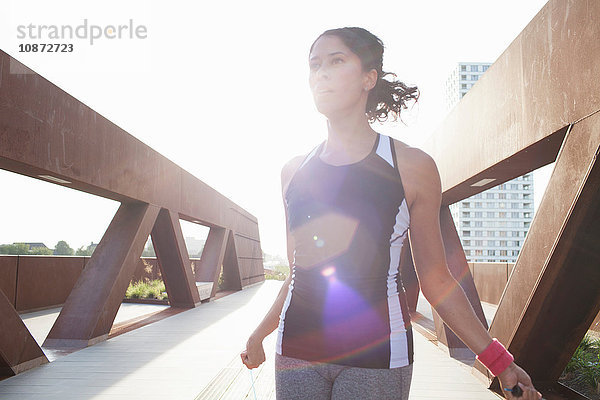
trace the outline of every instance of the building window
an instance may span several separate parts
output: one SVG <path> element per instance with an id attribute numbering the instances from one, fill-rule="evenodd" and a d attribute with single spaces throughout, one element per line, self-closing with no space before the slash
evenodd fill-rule
<path id="1" fill-rule="evenodd" d="M 519 218 L 519 213 L 517 212 L 511 212 L 511 218 Z"/>
<path id="2" fill-rule="evenodd" d="M 486 198 L 489 199 L 494 199 L 494 194 L 492 193 L 486 193 Z"/>
<path id="3" fill-rule="evenodd" d="M 483 232 L 480 230 L 478 230 L 474 232 L 476 237 L 480 237 L 483 236 Z"/>
<path id="4" fill-rule="evenodd" d="M 480 211 L 476 212 L 475 213 L 475 217 L 478 218 L 482 218 L 482 212 Z M 479 203 L 480 205 L 482 204 L 480 203 Z"/>
<path id="5" fill-rule="evenodd" d="M 463 246 L 470 246 L 471 244 L 470 245 L 471 241 L 469 240 L 463 240 Z"/>
<path id="6" fill-rule="evenodd" d="M 467 85 L 463 83 L 462 85 L 461 83 L 461 88 L 463 89 L 467 89 Z"/>
<path id="7" fill-rule="evenodd" d="M 496 213 L 492 212 L 487 212 L 486 215 L 487 213 L 487 218 L 494 218 L 494 214 Z"/>
<path id="8" fill-rule="evenodd" d="M 463 231 L 463 236 L 470 237 L 470 231 Z"/>
<path id="9" fill-rule="evenodd" d="M 474 72 L 478 72 L 478 65 L 471 65 L 470 68 L 471 71 Z"/>
<path id="10" fill-rule="evenodd" d="M 460 67 L 461 71 L 466 71 L 466 65 L 461 65 Z"/>
<path id="11" fill-rule="evenodd" d="M 518 184 L 512 184 L 510 185 L 511 189 L 512 190 L 518 190 Z"/>
<path id="12" fill-rule="evenodd" d="M 471 225 L 470 226 L 470 221 L 462 221 L 463 228 L 464 227 L 470 227 Z"/>
<path id="13" fill-rule="evenodd" d="M 482 202 L 475 202 L 475 208 L 481 208 L 482 206 Z"/>
<path id="14" fill-rule="evenodd" d="M 500 250 L 500 256 L 507 256 L 507 250 Z"/>
<path id="15" fill-rule="evenodd" d="M 524 212 L 523 215 L 524 218 L 531 218 L 531 213 L 529 212 Z"/>
<path id="16" fill-rule="evenodd" d="M 484 241 L 481 240 L 476 240 L 475 243 L 476 246 L 482 246 L 482 242 Z"/>
<path id="17" fill-rule="evenodd" d="M 499 197 L 497 198 L 502 199 L 506 199 L 506 193 L 499 193 L 498 195 Z"/>
<path id="18" fill-rule="evenodd" d="M 518 208 L 519 204 L 517 203 L 513 203 L 515 202 L 511 203 L 511 209 L 518 209 L 519 207 Z"/>
<path id="19" fill-rule="evenodd" d="M 467 75 L 461 75 L 461 80 L 467 80 Z"/>
<path id="20" fill-rule="evenodd" d="M 487 231 L 487 236 L 490 237 L 494 237 L 495 235 L 495 231 Z"/>
<path id="21" fill-rule="evenodd" d="M 474 226 L 477 227 L 481 227 L 483 226 L 482 221 L 474 221 Z"/>
<path id="22" fill-rule="evenodd" d="M 506 203 L 504 202 L 499 202 L 499 208 L 505 208 Z"/>
<path id="23" fill-rule="evenodd" d="M 483 69 L 483 72 L 488 71 L 486 70 L 490 67 L 489 66 L 485 66 L 484 64 L 482 71 Z"/>
<path id="24" fill-rule="evenodd" d="M 462 214 L 463 218 L 469 218 L 470 216 L 470 212 L 463 212 Z"/>
<path id="25" fill-rule="evenodd" d="M 499 212 L 499 218 L 506 218 L 506 212 Z"/>
<path id="26" fill-rule="evenodd" d="M 495 208 L 496 206 L 497 205 L 493 202 L 487 202 L 487 208 Z"/>

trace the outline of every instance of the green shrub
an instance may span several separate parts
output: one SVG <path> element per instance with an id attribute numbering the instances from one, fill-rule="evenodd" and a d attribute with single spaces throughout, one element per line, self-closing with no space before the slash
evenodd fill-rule
<path id="1" fill-rule="evenodd" d="M 586 335 L 579 345 L 565 369 L 565 374 L 571 378 L 570 381 L 576 384 L 583 384 L 587 386 L 597 394 L 600 394 L 600 339 L 595 339 Z"/>
<path id="2" fill-rule="evenodd" d="M 126 292 L 126 298 L 131 299 L 153 299 L 164 300 L 168 299 L 165 286 L 163 280 L 154 280 L 150 281 L 146 280 L 144 281 L 140 281 L 130 284 Z"/>
<path id="3" fill-rule="evenodd" d="M 289 275 L 290 270 L 288 266 L 286 265 L 278 265 L 274 267 L 274 271 L 272 272 L 265 272 L 265 279 L 269 280 L 279 280 L 284 281 Z"/>

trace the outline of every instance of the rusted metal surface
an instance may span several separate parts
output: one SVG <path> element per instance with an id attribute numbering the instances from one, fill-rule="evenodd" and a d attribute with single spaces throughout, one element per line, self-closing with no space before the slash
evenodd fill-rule
<path id="1" fill-rule="evenodd" d="M 211 298 L 214 297 L 218 288 L 218 283 L 222 265 L 224 259 L 227 240 L 229 236 L 228 229 L 224 228 L 213 227 L 210 230 L 203 250 L 199 267 L 195 272 L 196 280 L 198 282 L 213 282 L 211 293 Z"/>
<path id="2" fill-rule="evenodd" d="M 470 263 L 470 264 L 474 282 L 481 300 L 482 301 L 493 304 L 498 304 L 510 275 L 512 269 L 513 263 L 487 262 Z"/>
<path id="3" fill-rule="evenodd" d="M 187 250 L 184 245 L 182 248 L 179 243 L 185 243 L 177 214 L 166 209 L 161 209 L 158 215 L 151 234 L 154 249 L 158 259 L 169 300 L 169 304 L 176 307 L 193 308 L 200 300 L 192 272 L 191 265 Z"/>
<path id="4" fill-rule="evenodd" d="M 448 206 L 442 206 L 440 213 L 440 226 L 443 239 L 447 264 L 451 273 L 465 293 L 477 316 L 483 325 L 487 328 L 487 323 L 475 285 L 457 232 Z M 434 321 L 438 340 L 447 346 L 450 355 L 459 358 L 466 358 L 474 355 L 468 348 L 443 321 L 433 308 Z"/>
<path id="5" fill-rule="evenodd" d="M 554 195 L 544 197 L 537 212 L 501 301 L 490 331 L 509 346 L 523 366 L 530 369 L 532 377 L 542 382 L 556 382 L 564 368 L 600 310 L 600 256 L 597 251 L 600 237 L 600 163 L 597 158 L 600 141 L 600 113 L 575 124 L 567 137 L 548 185 L 547 192 Z"/>
<path id="6" fill-rule="evenodd" d="M 0 376 L 11 376 L 26 370 L 48 362 L 48 360 L 37 343 L 28 330 L 7 297 L 0 290 Z"/>
<path id="7" fill-rule="evenodd" d="M 258 228 L 256 218 L 227 198 L 162 155 L 33 71 L 28 74 L 10 74 L 10 64 L 19 62 L 0 50 L 0 168 L 39 179 L 39 175 L 50 175 L 72 182 L 68 184 L 57 184 L 121 202 L 144 202 L 177 212 L 180 218 L 210 226 L 228 227 L 251 237 L 257 237 Z"/>
<path id="8" fill-rule="evenodd" d="M 444 205 L 451 204 L 531 171 L 556 160 L 555 168 L 539 208 L 532 223 L 490 329 L 514 354 L 517 362 L 524 366 L 533 378 L 538 388 L 554 388 L 558 377 L 600 309 L 600 262 L 596 249 L 600 239 L 600 232 L 593 222 L 600 220 L 597 154 L 600 143 L 599 114 L 593 114 L 600 109 L 600 10 L 600 2 L 551 0 L 546 5 L 461 101 L 423 148 L 436 160 L 442 180 Z M 470 186 L 484 178 L 496 179 L 484 186 Z"/>
<path id="9" fill-rule="evenodd" d="M 44 343 L 45 347 L 59 348 L 66 347 L 85 347 L 106 339 L 109 333 L 115 317 L 145 244 L 159 213 L 159 207 L 142 203 L 138 204 L 129 203 L 121 205 L 78 280 Z"/>
<path id="10" fill-rule="evenodd" d="M 18 256 L 4 256 L 0 256 L 0 291 L 4 293 L 10 303 L 14 308 L 16 299 L 17 276 Z"/>
<path id="11" fill-rule="evenodd" d="M 600 108 L 600 35 L 600 2 L 552 0 L 544 7 L 457 105 L 423 147 L 435 160 L 439 168 L 443 190 L 443 204 L 451 204 L 553 162 L 564 137 L 568 125 Z M 469 186 L 483 178 L 497 178 L 493 183 L 480 187 Z"/>
<path id="12" fill-rule="evenodd" d="M 69 295 L 84 268 L 84 257 L 23 256 L 19 256 L 17 285 L 16 286 L 16 302 L 15 309 L 20 312 L 24 312 L 56 306 L 63 304 Z"/>
<path id="13" fill-rule="evenodd" d="M 199 299 L 179 221 L 181 219 L 215 228 L 227 230 L 226 270 L 233 287 L 240 289 L 244 286 L 264 279 L 257 220 L 254 216 L 131 135 L 5 53 L 0 50 L 0 168 L 121 202 L 121 206 L 65 303 L 62 311 L 44 344 L 53 347 L 78 347 L 90 345 L 107 337 L 120 303 L 137 264 L 147 238 L 151 234 L 171 304 L 182 307 L 195 307 Z M 0 314 L 3 321 L 13 321 Z M 20 329 L 16 325 L 8 331 Z"/>

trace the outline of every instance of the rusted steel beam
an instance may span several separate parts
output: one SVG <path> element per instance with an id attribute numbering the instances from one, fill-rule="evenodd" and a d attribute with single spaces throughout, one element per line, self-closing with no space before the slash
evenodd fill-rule
<path id="1" fill-rule="evenodd" d="M 196 282 L 213 282 L 211 293 L 211 297 L 214 297 L 218 288 L 218 283 L 225 254 L 225 251 L 229 234 L 228 230 L 224 228 L 214 227 L 210 229 L 202 254 L 199 267 L 195 270 Z"/>
<path id="2" fill-rule="evenodd" d="M 48 362 L 48 360 L 41 349 L 24 324 L 21 318 L 3 292 L 0 289 L 0 377 L 12 376 L 24 371 Z"/>
<path id="3" fill-rule="evenodd" d="M 227 240 L 223 262 L 223 281 L 224 289 L 231 290 L 241 290 L 243 286 L 246 286 L 252 283 L 252 278 L 248 273 L 252 268 L 252 257 L 247 257 L 250 253 L 248 252 L 253 244 L 241 239 L 239 245 L 233 232 L 228 230 Z M 240 253 L 245 255 L 240 257 Z M 245 250 L 241 248 L 245 246 Z"/>
<path id="4" fill-rule="evenodd" d="M 442 206 L 440 214 L 440 224 L 444 245 L 447 264 L 452 276 L 455 278 L 466 295 L 477 316 L 481 322 L 487 329 L 488 327 L 479 296 L 476 288 L 455 226 L 448 206 Z M 434 309 L 432 309 L 437 336 L 438 340 L 444 344 L 448 349 L 450 356 L 458 358 L 462 358 L 475 357 L 472 352 L 454 333 L 443 321 Z"/>
<path id="5" fill-rule="evenodd" d="M 194 277 L 192 273 L 190 261 L 177 214 L 166 209 L 161 209 L 154 225 L 151 235 L 153 244 L 167 292 L 170 305 L 183 308 L 193 308 L 200 300 Z"/>
<path id="6" fill-rule="evenodd" d="M 158 207 L 142 203 L 130 203 L 121 205 L 74 287 L 44 343 L 45 347 L 59 348 L 70 347 L 85 347 L 106 339 L 142 252 L 160 211 Z"/>
<path id="7" fill-rule="evenodd" d="M 490 332 L 506 344 L 519 362 L 525 367 L 538 382 L 555 383 L 600 310 L 600 256 L 597 250 L 600 238 L 600 164 L 598 157 L 600 146 L 600 112 L 574 125 L 567 136 L 546 190 L 547 194 L 542 200 L 497 310 Z"/>
<path id="8" fill-rule="evenodd" d="M 209 226 L 229 227 L 234 223 L 238 232 L 255 237 L 257 233 L 257 221 L 255 217 L 215 190 L 81 102 L 0 50 L 0 168 L 44 180 L 40 175 L 48 175 L 65 180 L 70 183 L 52 182 L 57 184 L 121 202 L 131 202 L 140 201 L 176 212 L 183 218 Z M 236 223 L 236 215 L 241 215 L 251 223 Z M 11 68 L 19 70 L 29 73 L 10 73 Z"/>
<path id="9" fill-rule="evenodd" d="M 457 105 L 422 148 L 434 158 L 439 168 L 443 190 L 443 204 L 451 204 L 553 162 L 563 140 L 568 125 L 600 108 L 600 46 L 600 2 L 550 0 Z M 484 178 L 495 178 L 490 184 L 474 187 L 470 186 Z"/>

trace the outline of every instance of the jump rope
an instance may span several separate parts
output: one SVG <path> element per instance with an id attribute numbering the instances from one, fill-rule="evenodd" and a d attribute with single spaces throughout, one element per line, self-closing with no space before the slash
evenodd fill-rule
<path id="1" fill-rule="evenodd" d="M 257 400 L 256 393 L 254 385 L 254 381 L 253 376 L 252 369 L 249 369 L 250 378 L 252 387 L 253 394 L 254 396 L 254 400 Z"/>

